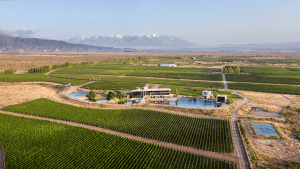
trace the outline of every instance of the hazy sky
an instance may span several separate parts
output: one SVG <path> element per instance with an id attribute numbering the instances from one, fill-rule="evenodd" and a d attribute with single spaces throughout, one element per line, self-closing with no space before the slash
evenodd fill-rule
<path id="1" fill-rule="evenodd" d="M 281 42 L 300 41 L 300 0 L 294 0 L 218 0 L 196 0 L 192 1 L 184 0 L 153 0 L 149 1 L 141 0 L 96 0 L 45 0 L 41 1 L 35 0 L 26 0 L 4 1 L 0 1 L 0 32 L 10 34 L 17 34 L 24 37 L 31 37 L 58 39 L 65 39 L 77 36 L 89 37 L 94 36 L 135 35 L 139 36 L 148 35 L 155 33 L 183 38 L 201 45 L 235 44 L 246 43 L 275 42 Z"/>

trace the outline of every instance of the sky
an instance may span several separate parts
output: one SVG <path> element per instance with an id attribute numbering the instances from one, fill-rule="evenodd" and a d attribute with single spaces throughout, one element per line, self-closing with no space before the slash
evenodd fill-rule
<path id="1" fill-rule="evenodd" d="M 191 1 L 173 0 L 122 0 L 45 0 L 41 1 L 35 0 L 12 0 L 8 1 L 0 0 L 0 33 L 4 33 L 16 36 L 55 39 L 61 40 L 76 37 L 107 36 L 122 35 L 140 36 L 149 35 L 156 33 L 181 38 L 202 45 L 242 44 L 270 42 L 275 43 L 300 41 L 300 0 L 198 0 Z"/>

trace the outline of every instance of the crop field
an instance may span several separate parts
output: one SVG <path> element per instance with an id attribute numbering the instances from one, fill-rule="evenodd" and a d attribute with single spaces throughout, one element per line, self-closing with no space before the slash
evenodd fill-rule
<path id="1" fill-rule="evenodd" d="M 202 95 L 202 91 L 208 90 L 213 92 L 214 96 L 219 95 L 227 95 L 229 99 L 230 98 L 243 98 L 235 94 L 232 94 L 232 91 L 220 91 L 216 89 L 211 88 L 207 88 L 191 87 L 178 86 L 172 85 L 162 85 L 161 88 L 169 88 L 171 89 L 171 93 L 176 94 L 176 90 L 180 92 L 179 93 L 180 95 L 195 96 L 200 96 Z"/>
<path id="2" fill-rule="evenodd" d="M 88 89 L 105 90 L 132 90 L 136 88 L 137 87 L 144 87 L 145 85 L 145 83 L 138 83 L 122 82 L 110 82 L 105 81 L 101 82 L 97 82 L 86 85 L 85 85 L 82 87 Z"/>
<path id="3" fill-rule="evenodd" d="M 4 108 L 3 110 L 52 118 L 72 121 L 92 125 L 94 125 L 134 135 L 176 144 L 192 147 L 199 149 L 223 153 L 232 153 L 234 152 L 229 120 L 205 119 L 183 116 L 149 110 L 132 109 L 116 110 L 106 110 L 86 108 L 76 107 L 59 103 L 46 99 L 40 99 L 21 104 Z"/>
<path id="4" fill-rule="evenodd" d="M 230 81 L 243 82 L 265 83 L 284 84 L 300 84 L 300 70 L 295 68 L 291 68 L 273 67 L 241 67 L 241 72 L 245 71 L 250 74 L 247 75 L 243 74 L 226 74 L 226 80 Z"/>
<path id="5" fill-rule="evenodd" d="M 113 64 L 98 64 L 90 66 L 81 66 L 70 68 L 66 68 L 53 72 L 53 74 L 84 74 L 107 75 L 124 75 L 133 76 L 156 77 L 170 78 L 181 79 L 189 79 L 206 80 L 221 81 L 222 79 L 221 74 L 212 74 L 209 72 L 220 72 L 220 69 L 208 68 L 189 68 L 171 67 L 149 66 L 135 65 Z"/>
<path id="6" fill-rule="evenodd" d="M 125 77 L 127 76 L 122 77 L 110 76 L 92 75 L 72 74 L 51 74 L 51 76 L 56 77 L 66 78 L 82 80 L 89 80 L 94 78 L 97 79 L 101 78 L 101 81 L 116 82 L 123 82 L 142 83 L 162 84 L 171 85 L 186 86 L 195 87 L 214 88 L 220 88 L 218 89 L 224 88 L 224 84 L 220 82 L 215 82 L 195 81 L 178 80 L 160 79 L 149 78 L 131 77 Z"/>
<path id="7" fill-rule="evenodd" d="M 88 82 L 87 80 L 83 80 L 69 79 L 53 77 L 49 77 L 43 74 L 11 74 L 9 75 L 1 75 L 0 77 L 0 81 L 5 82 L 22 82 L 39 81 L 54 82 L 64 84 L 70 83 L 73 85 L 80 85 Z"/>
<path id="8" fill-rule="evenodd" d="M 5 162 L 7 169 L 14 168 L 199 168 L 226 169 L 237 168 L 236 164 L 233 163 L 197 155 L 161 147 L 155 145 L 132 140 L 100 132 L 82 128 L 44 121 L 0 114 L 0 143 L 5 151 Z"/>
<path id="9" fill-rule="evenodd" d="M 242 90 L 249 91 L 264 92 L 271 93 L 288 94 L 300 95 L 300 87 L 295 86 L 283 85 L 278 85 L 260 84 L 242 83 L 228 83 L 229 90 L 230 89 Z"/>

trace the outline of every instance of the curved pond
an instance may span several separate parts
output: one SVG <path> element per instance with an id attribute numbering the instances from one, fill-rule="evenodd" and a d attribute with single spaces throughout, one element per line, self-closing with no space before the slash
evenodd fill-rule
<path id="1" fill-rule="evenodd" d="M 213 108 L 217 107 L 217 105 L 216 101 L 197 100 L 177 100 L 179 101 L 175 101 L 165 102 L 167 101 L 159 102 L 154 102 L 154 104 L 173 105 L 183 107 L 200 108 Z"/>
<path id="2" fill-rule="evenodd" d="M 88 95 L 85 93 L 70 93 L 70 97 L 71 96 L 75 98 L 77 98 Z"/>

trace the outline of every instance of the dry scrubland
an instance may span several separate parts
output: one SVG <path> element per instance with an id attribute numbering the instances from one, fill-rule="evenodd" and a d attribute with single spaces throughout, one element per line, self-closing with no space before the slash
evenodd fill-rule
<path id="1" fill-rule="evenodd" d="M 286 98 L 280 94 L 264 93 L 260 92 L 242 91 L 240 93 L 252 100 L 260 102 L 274 105 L 279 106 L 285 107 L 285 106 L 289 105 L 290 101 Z"/>
<path id="2" fill-rule="evenodd" d="M 292 131 L 295 126 L 288 123 L 283 120 L 267 119 L 268 120 L 260 119 L 262 120 L 257 119 L 253 120 L 252 118 L 243 118 L 243 125 L 246 130 L 246 134 L 251 146 L 255 151 L 258 158 L 257 161 L 259 165 L 265 168 L 286 168 L 283 166 L 287 166 L 287 161 L 294 162 L 300 162 L 300 142 L 295 136 Z M 272 123 L 280 134 L 281 138 L 279 139 L 256 135 L 252 127 L 251 122 Z M 286 119 L 290 121 L 299 122 L 300 119 L 299 112 L 297 116 L 291 116 Z"/>
<path id="3" fill-rule="evenodd" d="M 257 103 L 253 102 L 247 104 L 246 105 L 241 107 L 241 108 L 238 112 L 239 115 L 249 115 L 248 112 L 249 112 L 251 107 L 265 107 L 267 108 L 267 112 L 278 112 L 282 109 L 280 107 L 272 105 L 264 104 Z"/>
<path id="4" fill-rule="evenodd" d="M 87 61 L 95 61 L 93 62 L 111 59 L 122 58 L 138 57 L 147 56 L 161 56 L 166 57 L 189 56 L 198 56 L 202 55 L 217 56 L 267 56 L 271 59 L 274 57 L 300 58 L 299 53 L 235 53 L 223 52 L 225 53 L 219 52 L 190 52 L 186 53 L 180 52 L 168 52 L 170 53 L 164 52 L 100 52 L 96 53 L 58 53 L 44 54 L 46 53 L 24 55 L 12 54 L 0 54 L 0 70 L 8 69 L 10 68 L 20 70 L 18 71 L 24 70 L 23 71 L 33 67 L 39 67 L 47 65 L 61 64 L 67 62 L 75 63 Z"/>
<path id="5" fill-rule="evenodd" d="M 56 91 L 53 87 L 59 84 L 57 84 L 44 82 L 38 83 L 26 83 L 28 82 L 22 83 L 6 83 L 0 82 L 0 108 L 21 103 L 26 102 L 40 98 L 48 98 L 46 97 L 53 98 L 57 98 Z"/>
<path id="6" fill-rule="evenodd" d="M 286 97 L 292 101 L 292 104 L 289 106 L 294 107 L 300 108 L 300 96 L 298 95 L 285 95 L 285 97 Z"/>

